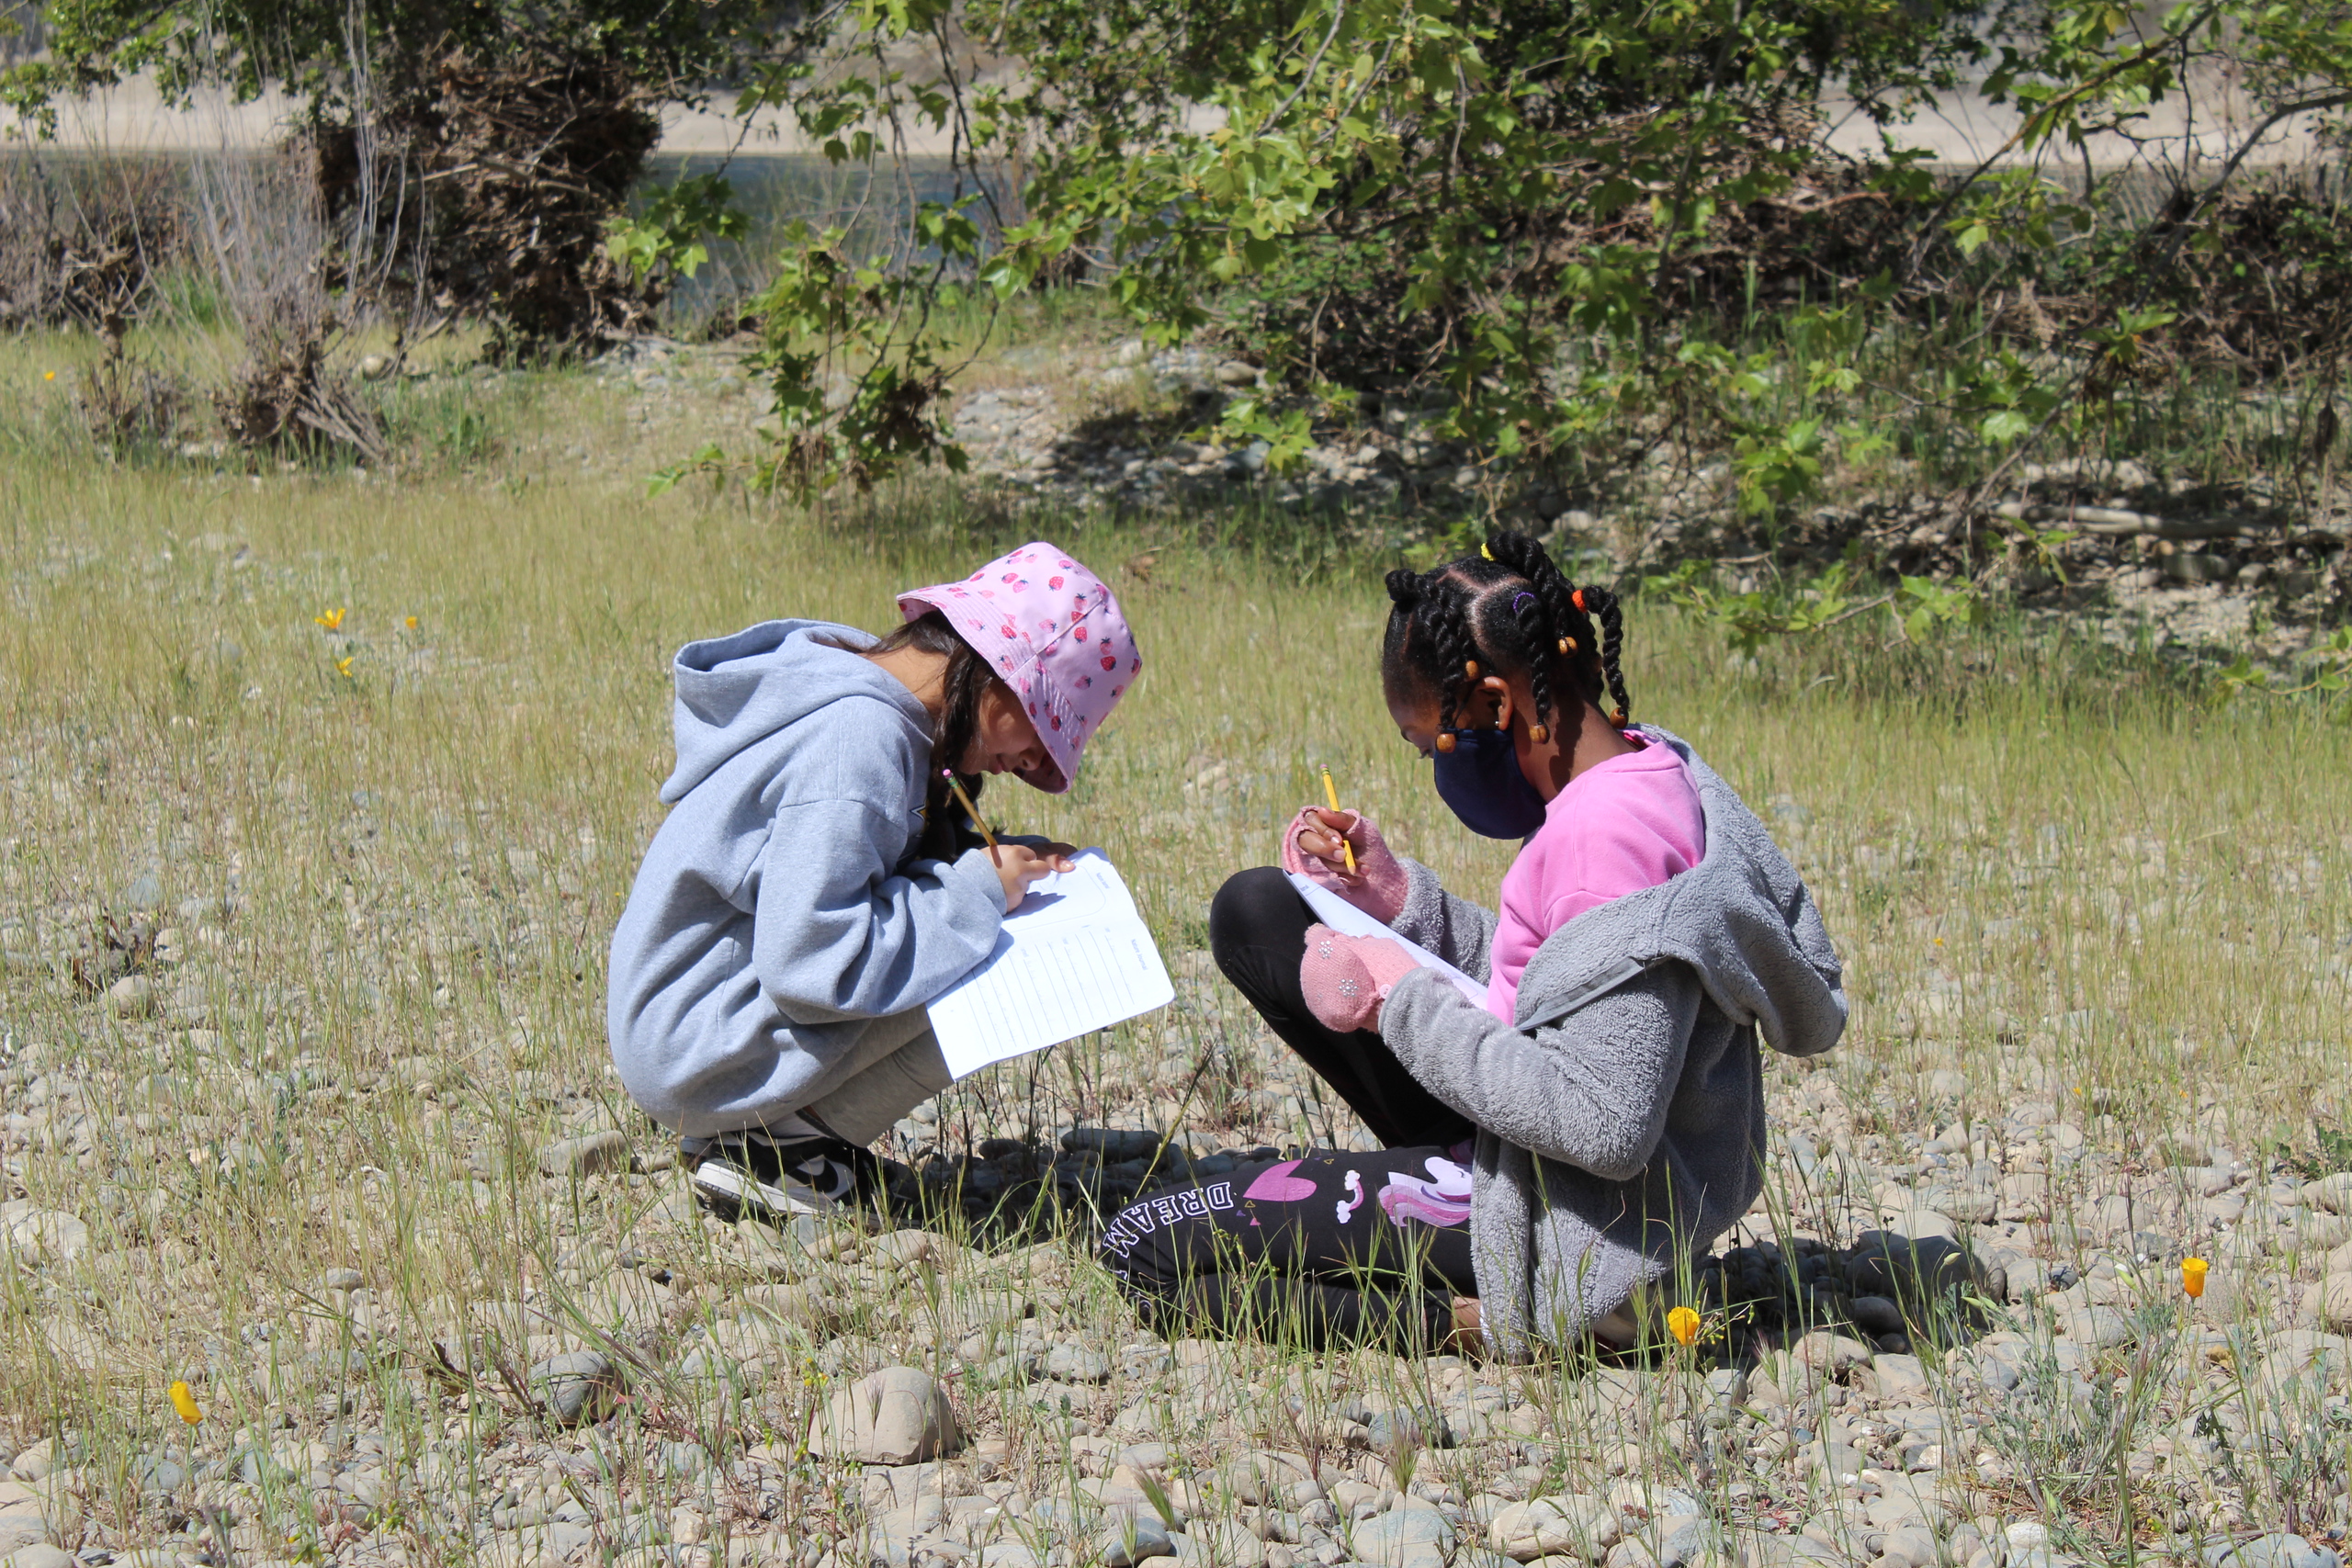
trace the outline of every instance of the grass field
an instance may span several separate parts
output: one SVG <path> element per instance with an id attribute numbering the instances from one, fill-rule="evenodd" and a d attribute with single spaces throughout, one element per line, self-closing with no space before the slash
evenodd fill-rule
<path id="1" fill-rule="evenodd" d="M 1044 1493 L 1148 1431 L 1112 1416 L 1149 1403 L 1125 1375 L 1062 1411 L 987 1385 L 957 1359 L 993 1290 L 1027 1291 L 1050 1335 L 1108 1348 L 1142 1337 L 1075 1238 L 920 1256 L 698 1225 L 605 1063 L 604 954 L 669 770 L 667 657 L 681 641 L 784 615 L 884 625 L 894 589 L 951 575 L 1033 533 L 1082 555 L 1114 584 L 1148 655 L 1147 673 L 1061 800 L 1004 784 L 986 803 L 1001 823 L 1101 845 L 1124 867 L 1185 987 L 1176 1010 L 958 1085 L 930 1113 L 941 1146 L 1087 1124 L 1157 1127 L 1211 1148 L 1346 1136 L 1198 953 L 1207 897 L 1228 872 L 1261 862 L 1325 763 L 1396 844 L 1487 902 L 1509 856 L 1453 825 L 1377 699 L 1378 562 L 1300 583 L 1267 557 L 1189 546 L 1181 528 L 999 514 L 921 489 L 808 518 L 639 490 L 631 464 L 659 453 L 605 395 L 564 378 L 510 381 L 482 403 L 497 457 L 387 481 L 322 472 L 227 474 L 100 464 L 51 423 L 36 343 L 0 353 L 0 383 L 35 390 L 6 421 L 0 492 L 0 1083 L 14 1249 L 0 1257 L 0 1445 L 25 1457 L 49 1535 L 68 1546 L 422 1562 L 540 1550 L 490 1517 L 570 1491 L 605 1498 L 597 1547 L 818 1562 L 891 1486 L 793 1457 L 807 1413 L 840 1378 L 898 1360 L 952 1374 L 980 1454 L 954 1484 Z M 1875 1181 L 1957 1158 L 2047 1176 L 2042 1220 L 1984 1218 L 1978 1243 L 2091 1270 L 2132 1250 L 2064 1220 L 2121 1187 L 2177 1244 L 2210 1255 L 2236 1312 L 2170 1340 L 2151 1332 L 2094 1380 L 2147 1379 L 2115 1463 L 2213 1398 L 2214 1344 L 2290 1322 L 2324 1272 L 2318 1243 L 2274 1246 L 2287 1193 L 2223 1225 L 2198 1207 L 2202 1170 L 2252 1193 L 2344 1166 L 2346 966 L 2352 962 L 2352 739 L 2328 711 L 2266 698 L 2218 707 L 2192 678 L 2008 626 L 1910 647 L 1874 623 L 1737 665 L 1712 632 L 1636 603 L 1627 614 L 1635 714 L 1687 737 L 1780 830 L 1824 904 L 1856 1005 L 1847 1042 L 1819 1074 L 1774 1069 L 1774 1112 Z M 1718 1450 L 1701 1386 L 1243 1349 L 1227 1364 L 1234 1437 L 1300 1450 L 1344 1389 L 1507 1387 L 1525 1429 L 1430 1457 L 1420 1484 L 1464 1500 L 1671 1481 L 1724 1521 L 1855 1516 L 1853 1488 L 1771 1493 L 1792 1443 Z M 2080 1438 L 2081 1486 L 2021 1484 L 2025 1451 L 1950 1455 L 1982 1530 L 2048 1519 L 2062 1555 L 2188 1552 L 2210 1533 L 2318 1526 L 2343 1485 L 2343 1435 L 2284 1394 L 2240 1425 L 2250 1458 L 2198 1490 L 2164 1449 L 2121 1513 Z M 584 1435 L 540 1424 L 520 1369 L 583 1342 L 635 1357 L 636 1404 Z M 828 1327 L 800 1321 L 716 1384 L 679 1370 L 682 1334 L 733 1320 L 735 1297 L 780 1280 L 830 1294 Z M 627 1134 L 639 1172 L 545 1178 L 538 1149 L 609 1127 Z M 1196 1519 L 1222 1495 L 1193 1440 L 1226 1427 L 1163 1438 Z M 1883 1200 L 1848 1192 L 1805 1221 L 1831 1239 Z M 1329 1461 L 1375 1491 L 1413 1479 L 1344 1453 Z M 178 1379 L 208 1414 L 185 1427 L 165 1394 Z M 1753 1419 L 1793 1435 L 1802 1401 Z"/>

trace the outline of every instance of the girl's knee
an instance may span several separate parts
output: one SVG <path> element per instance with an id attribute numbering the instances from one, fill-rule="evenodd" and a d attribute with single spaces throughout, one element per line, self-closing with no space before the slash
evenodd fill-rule
<path id="1" fill-rule="evenodd" d="M 1210 946 L 1224 968 L 1227 953 L 1240 948 L 1276 946 L 1286 937 L 1295 941 L 1306 925 L 1299 913 L 1300 896 L 1280 867 L 1261 866 L 1239 872 L 1226 880 L 1213 898 L 1209 914 Z"/>

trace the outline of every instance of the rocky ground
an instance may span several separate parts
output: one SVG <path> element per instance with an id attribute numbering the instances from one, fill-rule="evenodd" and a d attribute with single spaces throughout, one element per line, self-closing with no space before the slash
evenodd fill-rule
<path id="1" fill-rule="evenodd" d="M 1780 699 L 1721 680 L 1722 641 L 1657 620 L 1641 628 L 1644 710 L 1703 733 L 1805 873 L 1848 961 L 1855 1024 L 1823 1062 L 1769 1062 L 1766 1196 L 1686 1282 L 1699 1330 L 1616 1363 L 1575 1353 L 1536 1365 L 1155 1337 L 1091 1259 L 1100 1217 L 1159 1179 L 1298 1146 L 1367 1147 L 1199 952 L 1199 912 L 1224 871 L 1260 857 L 1299 798 L 1303 724 L 1322 723 L 1396 843 L 1485 875 L 1376 714 L 1309 713 L 1306 660 L 1377 628 L 1376 592 L 1302 592 L 1243 556 L 1123 570 L 1130 608 L 1188 643 L 1089 761 L 1093 799 L 1021 802 L 1026 827 L 1104 832 L 1161 931 L 1179 997 L 1162 1014 L 966 1080 L 897 1126 L 883 1213 L 777 1230 L 707 1217 L 604 1063 L 601 963 L 668 767 L 663 660 L 679 637 L 786 610 L 875 616 L 899 567 L 756 514 L 643 503 L 636 476 L 757 412 L 738 364 L 654 345 L 604 371 L 621 413 L 438 479 L 101 471 L 31 493 L 0 547 L 7 725 L 0 733 L 0 1557 L 6 1568 L 278 1568 L 282 1564 L 850 1568 L 986 1564 L 1632 1568 L 2070 1568 L 2075 1563 L 2333 1568 L 2352 1513 L 2352 1153 L 2340 1087 L 2352 859 L 2335 727 L 2057 705 L 2014 716 L 1964 682 L 1911 711 L 1814 688 Z M 960 410 L 1007 489 L 1064 483 L 1283 495 L 1238 456 L 1063 422 L 1083 375 L 1161 373 L 1148 361 L 1000 370 Z M 1467 491 L 1414 424 L 1383 413 L 1361 446 L 1329 448 L 1328 483 Z M 2067 476 L 2158 515 L 2137 475 Z M 2151 592 L 2259 609 L 2231 580 Z M 1223 386 L 1222 361 L 1170 363 Z"/>
<path id="2" fill-rule="evenodd" d="M 1087 1219 L 1164 1173 L 1208 1173 L 1271 1146 L 1364 1140 L 1322 1119 L 1310 1088 L 1192 961 L 1182 1027 L 1225 1032 L 1266 1085 L 1223 1112 L 1243 1134 L 1183 1134 L 1162 1093 L 1135 1100 L 1131 1127 L 1024 1128 L 1001 1100 L 955 1089 L 899 1124 L 892 1211 L 864 1223 L 728 1224 L 697 1212 L 660 1141 L 592 1087 L 531 1077 L 489 1091 L 424 1058 L 363 1078 L 290 1060 L 255 1069 L 205 1055 L 206 1004 L 170 987 L 170 962 L 110 984 L 122 1050 L 102 1061 L 15 1038 L 0 1086 L 12 1177 L 53 1161 L 86 1170 L 83 1214 L 12 1201 L 4 1210 L 10 1288 L 44 1293 L 44 1356 L 102 1375 L 119 1351 L 83 1325 L 74 1293 L 131 1279 L 153 1204 L 213 1192 L 243 1164 L 301 1157 L 244 1145 L 222 1118 L 187 1118 L 196 1179 L 130 1191 L 107 1168 L 190 1094 L 243 1105 L 356 1102 L 414 1119 L 468 1164 L 418 1209 L 427 1248 L 503 1210 L 545 1236 L 504 1287 L 435 1258 L 354 1258 L 293 1294 L 229 1312 L 234 1336 L 201 1339 L 207 1413 L 136 1440 L 66 1429 L 24 1443 L 0 1496 L 6 1568 L 301 1561 L 861 1564 L 1876 1564 L 1880 1568 L 2059 1568 L 2121 1554 L 2276 1568 L 2332 1568 L 2347 1515 L 2342 1453 L 2352 1414 L 2352 1172 L 2314 1179 L 2210 1142 L 2129 1147 L 2117 1122 L 2037 1068 L 2030 1043 L 2004 1055 L 2001 1116 L 1899 1121 L 1851 1095 L 1865 1079 L 1775 1064 L 1770 1185 L 1694 1283 L 1706 1315 L 1696 1343 L 1604 1365 L 1582 1357 L 1532 1367 L 1152 1337 L 1086 1259 Z M 228 942 L 220 910 L 190 908 L 152 938 L 164 958 Z M 354 1199 L 402 1202 L 394 1176 L 362 1166 Z M 2183 1293 L 2187 1257 L 2209 1260 L 2200 1296 Z M 1926 1085 L 1930 1104 L 1957 1106 L 1964 1083 Z"/>

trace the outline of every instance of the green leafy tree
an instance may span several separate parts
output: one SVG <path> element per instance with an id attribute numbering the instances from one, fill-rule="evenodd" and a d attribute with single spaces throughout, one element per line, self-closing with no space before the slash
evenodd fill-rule
<path id="1" fill-rule="evenodd" d="M 370 273 L 418 307 L 486 314 L 500 323 L 504 346 L 522 353 L 570 346 L 645 325 L 665 279 L 699 263 L 695 239 L 615 254 L 605 241 L 659 137 L 661 107 L 704 100 L 707 85 L 769 41 L 774 7 L 755 0 L 50 0 L 43 12 L 45 56 L 0 69 L 0 101 L 49 125 L 62 98 L 144 74 L 170 103 L 185 103 L 200 86 L 220 86 L 241 101 L 277 89 L 299 105 L 291 135 L 310 156 L 320 198 L 347 248 L 400 260 Z M 726 233 L 729 223 L 700 187 L 684 186 L 656 205 L 658 220 L 692 217 L 704 232 Z"/>

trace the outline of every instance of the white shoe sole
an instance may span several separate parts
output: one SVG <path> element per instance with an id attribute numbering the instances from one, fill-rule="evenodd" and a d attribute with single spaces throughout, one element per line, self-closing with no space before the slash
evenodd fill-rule
<path id="1" fill-rule="evenodd" d="M 781 1189 L 761 1181 L 738 1168 L 715 1161 L 707 1161 L 695 1168 L 691 1177 L 695 1187 L 706 1199 L 742 1211 L 786 1215 L 805 1214 L 822 1215 L 836 1213 L 837 1203 L 808 1188 L 796 1184 Z"/>

